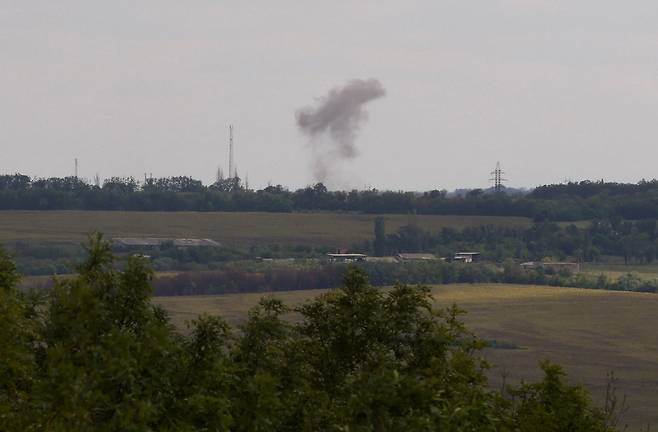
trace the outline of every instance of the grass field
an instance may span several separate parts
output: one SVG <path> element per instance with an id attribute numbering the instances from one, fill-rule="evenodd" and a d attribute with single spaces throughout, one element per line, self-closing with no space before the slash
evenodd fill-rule
<path id="1" fill-rule="evenodd" d="M 356 242 L 372 238 L 374 215 L 327 213 L 241 213 L 219 212 L 146 212 L 94 211 L 0 211 L 0 241 L 17 240 L 82 241 L 88 233 L 97 230 L 105 233 L 108 237 L 139 236 L 194 238 L 209 238 L 231 245 L 269 244 L 273 243 L 295 245 L 303 244 L 318 246 L 349 246 Z M 445 227 L 460 229 L 470 226 L 490 225 L 527 227 L 531 224 L 531 220 L 523 217 L 402 215 L 385 215 L 387 231 L 392 233 L 401 226 L 413 221 L 423 228 L 435 231 Z"/>
<path id="2" fill-rule="evenodd" d="M 587 273 L 596 275 L 603 274 L 612 280 L 616 280 L 621 276 L 629 273 L 633 273 L 641 278 L 649 280 L 658 279 L 658 264 L 629 265 L 619 264 L 594 264 L 588 263 L 583 266 L 582 271 Z"/>
<path id="3" fill-rule="evenodd" d="M 655 327 L 658 320 L 658 295 L 648 294 L 534 286 L 478 284 L 474 285 L 450 285 L 433 287 L 433 292 L 437 305 L 445 306 L 456 303 L 468 311 L 464 321 L 481 337 L 516 344 L 520 349 L 490 349 L 485 352 L 486 357 L 496 366 L 491 372 L 492 385 L 500 385 L 502 370 L 506 371 L 508 382 L 524 378 L 533 379 L 538 377 L 538 361 L 548 358 L 563 365 L 572 377 L 576 377 L 590 389 L 597 400 L 601 400 L 604 394 L 607 372 L 614 371 L 619 380 L 620 391 L 626 395 L 630 409 L 625 419 L 634 431 L 649 422 L 658 427 L 658 332 Z M 183 329 L 185 322 L 203 312 L 222 315 L 234 325 L 243 321 L 247 312 L 263 294 L 233 294 L 217 296 L 176 297 L 160 297 L 153 300 L 169 311 L 175 324 Z M 299 304 L 322 292 L 322 290 L 275 293 L 277 297 L 289 304 Z"/>

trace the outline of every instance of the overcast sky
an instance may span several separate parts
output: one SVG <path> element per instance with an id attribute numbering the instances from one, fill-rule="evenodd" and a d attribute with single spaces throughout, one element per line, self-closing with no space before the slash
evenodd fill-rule
<path id="1" fill-rule="evenodd" d="M 228 124 L 234 123 L 238 172 L 257 188 L 272 182 L 298 188 L 314 182 L 307 138 L 296 129 L 294 111 L 349 80 L 377 78 L 388 94 L 368 105 L 369 119 L 356 140 L 359 156 L 343 165 L 332 187 L 370 187 L 412 190 L 488 186 L 489 173 L 500 160 L 513 187 L 584 179 L 627 181 L 658 177 L 658 1 L 610 1 L 486 0 L 478 1 L 269 1 L 0 0 L 0 172 L 47 176 L 71 175 L 75 156 L 79 158 L 81 177 L 120 175 L 190 175 L 210 183 L 219 165 L 227 172 Z"/>

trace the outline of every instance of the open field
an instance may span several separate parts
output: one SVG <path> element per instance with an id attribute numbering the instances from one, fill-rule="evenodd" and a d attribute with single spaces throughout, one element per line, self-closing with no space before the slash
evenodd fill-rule
<path id="1" fill-rule="evenodd" d="M 124 237 L 139 236 L 193 238 L 208 238 L 232 245 L 269 244 L 349 246 L 356 242 L 371 239 L 373 235 L 373 220 L 378 215 L 327 213 L 165 212 L 76 211 L 0 211 L 0 241 L 17 240 L 81 241 L 88 233 L 97 230 L 111 237 Z M 470 226 L 489 225 L 528 227 L 532 220 L 523 217 L 402 215 L 385 215 L 387 232 L 393 232 L 401 226 L 413 221 L 423 228 L 435 231 L 445 227 L 460 229 Z"/>
<path id="2" fill-rule="evenodd" d="M 654 279 L 658 279 L 658 265 L 656 264 L 633 265 L 615 264 L 592 264 L 588 263 L 582 267 L 582 271 L 587 273 L 596 275 L 603 274 L 609 278 L 615 280 L 621 276 L 629 273 L 633 273 L 643 279 L 651 280 Z"/>
<path id="3" fill-rule="evenodd" d="M 563 365 L 572 377 L 576 377 L 590 389 L 597 401 L 603 397 L 606 381 L 606 373 L 613 370 L 619 379 L 620 392 L 626 394 L 630 410 L 625 419 L 631 426 L 630 430 L 639 430 L 641 425 L 651 422 L 654 427 L 658 424 L 658 334 L 655 324 L 658 320 L 658 295 L 649 294 L 535 286 L 482 284 L 468 285 L 459 284 L 433 287 L 433 294 L 439 307 L 456 303 L 468 311 L 464 321 L 481 337 L 518 345 L 519 349 L 486 349 L 486 356 L 496 366 L 491 372 L 492 385 L 499 385 L 502 370 L 506 370 L 508 383 L 523 378 L 534 379 L 538 377 L 538 361 L 548 358 Z M 179 297 L 160 297 L 153 300 L 168 310 L 177 326 L 184 329 L 184 322 L 204 312 L 222 315 L 234 325 L 244 320 L 247 312 L 264 294 L 255 293 L 213 296 Z M 278 292 L 275 296 L 290 304 L 298 304 L 320 294 L 321 290 Z"/>

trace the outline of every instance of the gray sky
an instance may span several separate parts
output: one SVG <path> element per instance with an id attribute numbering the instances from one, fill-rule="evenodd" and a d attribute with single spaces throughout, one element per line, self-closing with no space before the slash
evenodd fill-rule
<path id="1" fill-rule="evenodd" d="M 377 78 L 387 90 L 387 96 L 368 105 L 369 117 L 356 141 L 360 155 L 340 168 L 343 177 L 331 186 L 413 190 L 488 186 L 488 174 L 499 159 L 513 186 L 529 186 L 572 179 L 599 179 L 627 181 L 658 177 L 658 1 L 603 1 L 484 0 L 480 1 L 270 1 L 0 0 L 0 172 L 21 172 L 32 175 L 59 176 L 72 174 L 74 157 L 79 157 L 81 177 L 129 175 L 141 178 L 146 171 L 156 176 L 189 175 L 210 182 L 219 164 L 227 171 L 228 123 L 235 123 L 238 171 L 259 188 L 270 182 L 296 187 L 314 182 L 307 138 L 296 129 L 294 111 L 349 80 Z"/>

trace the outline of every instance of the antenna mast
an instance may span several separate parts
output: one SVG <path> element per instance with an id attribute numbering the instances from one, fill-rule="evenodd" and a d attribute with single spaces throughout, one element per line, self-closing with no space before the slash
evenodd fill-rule
<path id="1" fill-rule="evenodd" d="M 75 178 L 78 178 L 78 160 L 79 159 L 75 158 Z"/>
<path id="2" fill-rule="evenodd" d="M 501 169 L 500 162 L 497 162 L 495 170 L 491 172 L 492 178 L 489 180 L 494 182 L 494 192 L 501 192 L 503 188 L 503 182 L 508 180 L 502 176 L 506 173 Z"/>
<path id="3" fill-rule="evenodd" d="M 233 125 L 229 125 L 229 168 L 228 177 L 230 178 L 234 178 L 235 176 L 234 157 L 233 134 Z"/>

